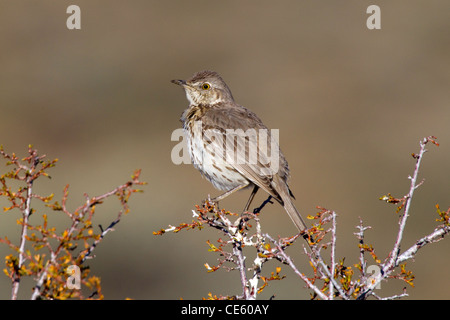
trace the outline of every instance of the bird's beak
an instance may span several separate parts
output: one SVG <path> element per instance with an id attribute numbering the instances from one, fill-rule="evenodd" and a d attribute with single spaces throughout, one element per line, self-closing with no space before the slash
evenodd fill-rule
<path id="1" fill-rule="evenodd" d="M 187 85 L 186 81 L 184 80 L 171 80 L 171 82 L 178 85 L 183 86 L 183 87 Z"/>

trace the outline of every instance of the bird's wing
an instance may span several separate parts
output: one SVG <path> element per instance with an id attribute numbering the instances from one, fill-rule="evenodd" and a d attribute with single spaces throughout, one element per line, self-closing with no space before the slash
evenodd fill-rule
<path id="1" fill-rule="evenodd" d="M 248 109 L 241 107 L 234 108 L 213 108 L 207 112 L 204 116 L 202 125 L 205 133 L 205 137 L 210 141 L 208 147 L 219 151 L 220 154 L 225 156 L 225 162 L 236 170 L 256 185 L 268 193 L 282 204 L 283 202 L 277 189 L 280 179 L 286 181 L 288 174 L 288 168 L 287 163 L 280 149 L 276 139 L 258 117 Z M 223 137 L 218 140 L 217 135 Z"/>

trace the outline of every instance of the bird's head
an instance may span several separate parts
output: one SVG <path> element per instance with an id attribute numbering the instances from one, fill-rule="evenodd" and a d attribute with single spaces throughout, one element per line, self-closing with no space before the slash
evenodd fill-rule
<path id="1" fill-rule="evenodd" d="M 233 97 L 230 90 L 218 73 L 211 71 L 202 71 L 197 73 L 191 78 L 187 80 L 172 80 L 171 82 L 181 86 L 184 88 L 187 98 L 191 105 L 214 105 L 221 102 L 234 101 Z"/>

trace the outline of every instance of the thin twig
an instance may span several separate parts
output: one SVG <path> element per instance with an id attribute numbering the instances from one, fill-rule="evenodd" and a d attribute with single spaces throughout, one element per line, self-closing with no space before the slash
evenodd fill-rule
<path id="1" fill-rule="evenodd" d="M 25 206 L 22 211 L 22 226 L 20 242 L 19 249 L 19 257 L 18 270 L 21 269 L 25 261 L 25 247 L 27 235 L 29 217 L 31 213 L 32 186 L 34 181 L 33 176 L 34 171 L 35 167 L 34 166 L 38 163 L 36 159 L 37 155 L 35 151 L 29 154 L 34 157 L 32 161 L 33 165 L 30 169 L 22 164 L 20 168 L 26 171 L 26 178 L 27 190 L 26 197 Z M 12 294 L 11 299 L 16 300 L 18 296 L 18 292 L 20 284 L 20 276 L 19 271 L 15 273 L 12 288 Z"/>
<path id="2" fill-rule="evenodd" d="M 283 258 L 284 260 L 299 277 L 305 282 L 307 286 L 313 290 L 320 298 L 324 300 L 328 300 L 328 297 L 303 274 L 297 268 L 290 257 L 285 253 L 283 249 L 278 242 L 273 239 L 270 235 L 266 234 L 264 236 L 274 243 L 279 253 Z"/>
<path id="3" fill-rule="evenodd" d="M 416 163 L 414 172 L 412 177 L 409 177 L 411 181 L 409 193 L 406 197 L 406 202 L 403 215 L 400 224 L 399 229 L 395 243 L 390 255 L 390 259 L 385 267 L 390 268 L 395 265 L 396 265 L 396 261 L 399 254 L 400 246 L 401 240 L 402 242 L 403 235 L 407 220 L 409 216 L 409 208 L 410 210 L 413 195 L 416 188 L 416 183 L 419 172 L 419 170 L 424 153 L 428 150 L 425 149 L 426 142 L 421 141 L 420 144 L 421 149 L 419 153 L 416 157 Z"/>
<path id="4" fill-rule="evenodd" d="M 419 249 L 423 247 L 428 244 L 437 242 L 443 239 L 446 234 L 450 233 L 450 225 L 442 225 L 434 230 L 432 233 L 420 239 L 413 245 L 399 256 L 398 255 L 397 261 L 397 265 L 407 260 L 414 258 Z"/>
<path id="5" fill-rule="evenodd" d="M 102 200 L 113 195 L 123 193 L 127 188 L 131 187 L 134 183 L 141 184 L 138 179 L 139 177 L 140 171 L 138 171 L 131 181 L 128 182 L 115 188 L 111 191 L 99 196 L 91 198 L 85 193 L 86 200 L 85 204 L 77 209 L 73 214 L 69 213 L 68 214 L 72 219 L 72 224 L 68 231 L 67 237 L 70 237 L 77 229 L 84 216 L 91 210 L 92 206 L 98 203 Z M 63 248 L 63 243 L 60 243 L 55 251 L 51 251 L 50 262 L 42 270 L 32 294 L 31 300 L 35 300 L 40 297 L 41 293 L 40 290 L 47 276 L 50 265 L 54 265 L 57 264 L 57 258 Z M 80 265 L 90 256 L 98 244 L 108 232 L 112 231 L 114 226 L 119 222 L 123 211 L 121 210 L 115 220 L 104 230 L 102 232 L 99 238 L 90 246 L 81 259 Z M 126 204 L 122 203 L 125 211 L 127 209 Z M 65 189 L 65 196 L 67 196 L 67 186 Z M 65 202 L 64 197 L 62 202 Z"/>
<path id="6" fill-rule="evenodd" d="M 335 262 L 336 239 L 336 214 L 333 210 L 332 215 L 332 226 L 331 233 L 332 231 L 331 246 L 331 269 L 330 276 L 329 295 L 329 299 L 332 300 L 334 296 L 334 285 L 335 267 L 336 263 Z"/>
<path id="7" fill-rule="evenodd" d="M 105 235 L 109 232 L 114 230 L 113 228 L 116 224 L 120 222 L 120 219 L 121 213 L 120 211 L 119 215 L 116 220 L 115 220 L 105 229 L 104 230 L 100 224 L 99 227 L 101 229 L 101 233 L 99 238 L 93 242 L 93 243 L 83 255 L 83 257 L 80 262 L 80 264 L 84 263 L 90 256 L 100 241 L 102 241 Z"/>
<path id="8" fill-rule="evenodd" d="M 425 145 L 429 142 L 439 145 L 432 139 L 435 137 L 428 137 L 420 141 L 420 150 L 418 154 L 413 154 L 413 156 L 416 160 L 413 176 L 408 178 L 411 180 L 409 192 L 405 197 L 405 202 L 403 215 L 399 223 L 399 228 L 396 240 L 393 248 L 389 255 L 388 260 L 380 266 L 381 270 L 378 274 L 372 277 L 371 283 L 367 286 L 365 291 L 358 296 L 358 299 L 365 299 L 369 295 L 373 294 L 373 290 L 377 287 L 379 283 L 391 274 L 401 261 L 414 257 L 415 253 L 428 242 L 426 240 L 432 240 L 436 236 L 440 236 L 448 233 L 448 228 L 441 228 L 440 231 L 436 231 L 429 236 L 429 238 L 425 237 L 423 241 L 415 245 L 409 249 L 400 262 L 400 247 L 409 213 L 411 202 L 414 192 L 418 185 L 416 184 L 422 159 L 426 151 Z"/>

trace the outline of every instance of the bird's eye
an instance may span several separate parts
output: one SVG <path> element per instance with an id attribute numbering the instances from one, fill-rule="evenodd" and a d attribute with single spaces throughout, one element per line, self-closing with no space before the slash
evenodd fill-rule
<path id="1" fill-rule="evenodd" d="M 205 90 L 209 90 L 210 88 L 210 84 L 206 83 L 203 83 L 202 85 L 202 89 Z"/>

